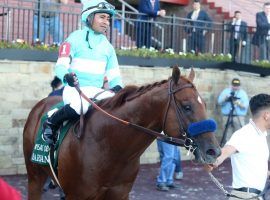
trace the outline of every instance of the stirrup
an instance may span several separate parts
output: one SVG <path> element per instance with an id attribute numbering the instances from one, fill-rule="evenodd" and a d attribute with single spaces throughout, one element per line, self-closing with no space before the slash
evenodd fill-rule
<path id="1" fill-rule="evenodd" d="M 54 143 L 54 138 L 55 132 L 52 127 L 53 125 L 52 123 L 47 120 L 44 122 L 42 134 L 42 139 L 49 145 L 53 145 Z"/>

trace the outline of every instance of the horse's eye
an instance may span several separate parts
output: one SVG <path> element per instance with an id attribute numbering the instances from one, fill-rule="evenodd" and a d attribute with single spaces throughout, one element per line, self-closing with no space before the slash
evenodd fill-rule
<path id="1" fill-rule="evenodd" d="M 186 112 L 190 112 L 192 110 L 190 105 L 184 105 L 183 108 Z"/>

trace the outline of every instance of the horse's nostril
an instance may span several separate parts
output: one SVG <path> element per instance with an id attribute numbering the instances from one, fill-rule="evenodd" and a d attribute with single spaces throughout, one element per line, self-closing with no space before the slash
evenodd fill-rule
<path id="1" fill-rule="evenodd" d="M 213 157 L 217 157 L 221 155 L 221 149 L 219 148 L 211 148 L 206 151 L 206 155 L 213 156 Z"/>
<path id="2" fill-rule="evenodd" d="M 215 150 L 213 149 L 208 149 L 206 152 L 207 155 L 213 156 L 217 156 L 217 154 Z"/>

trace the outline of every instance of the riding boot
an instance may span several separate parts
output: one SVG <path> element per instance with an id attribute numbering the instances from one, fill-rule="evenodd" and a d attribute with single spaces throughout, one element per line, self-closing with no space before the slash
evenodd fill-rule
<path id="1" fill-rule="evenodd" d="M 49 145 L 52 145 L 54 142 L 54 138 L 56 135 L 57 130 L 58 130 L 62 123 L 67 120 L 72 120 L 77 119 L 81 116 L 80 115 L 76 113 L 76 112 L 73 108 L 72 109 L 68 103 L 67 105 L 66 105 L 57 111 L 50 117 L 47 118 L 43 125 L 43 132 L 42 137 L 45 142 Z"/>

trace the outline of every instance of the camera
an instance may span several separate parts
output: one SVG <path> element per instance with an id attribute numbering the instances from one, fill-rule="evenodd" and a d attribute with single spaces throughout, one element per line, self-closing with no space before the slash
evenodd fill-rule
<path id="1" fill-rule="evenodd" d="M 235 96 L 235 91 L 231 91 L 230 95 L 227 99 L 227 101 L 232 102 L 236 101 L 237 100 L 241 98 Z"/>

